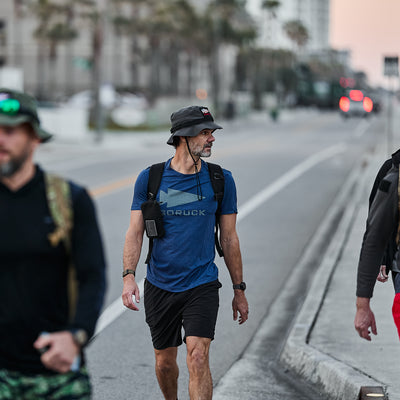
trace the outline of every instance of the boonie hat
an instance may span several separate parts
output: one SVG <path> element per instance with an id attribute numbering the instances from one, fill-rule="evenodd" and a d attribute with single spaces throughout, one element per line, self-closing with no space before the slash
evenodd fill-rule
<path id="1" fill-rule="evenodd" d="M 172 126 L 170 130 L 172 134 L 167 142 L 168 145 L 173 145 L 173 136 L 187 136 L 191 137 L 196 136 L 204 129 L 222 129 L 222 127 L 216 124 L 208 108 L 203 106 L 189 106 L 172 113 L 170 118 Z"/>
<path id="2" fill-rule="evenodd" d="M 53 135 L 42 129 L 40 125 L 40 122 L 37 111 L 37 105 L 35 99 L 29 95 L 25 93 L 4 88 L 0 88 L 0 126 L 16 126 L 26 122 L 30 123 L 37 136 L 44 142 L 50 139 Z"/>

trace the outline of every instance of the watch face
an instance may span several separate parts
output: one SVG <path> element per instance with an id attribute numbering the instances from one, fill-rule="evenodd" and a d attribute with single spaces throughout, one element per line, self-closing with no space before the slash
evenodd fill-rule
<path id="1" fill-rule="evenodd" d="M 87 334 L 85 330 L 81 329 L 80 329 L 76 331 L 73 336 L 74 336 L 74 340 L 80 345 L 82 346 L 86 344 L 88 337 L 87 339 Z"/>
<path id="2" fill-rule="evenodd" d="M 234 290 L 235 289 L 246 290 L 246 283 L 244 282 L 239 283 L 241 284 L 233 285 Z"/>

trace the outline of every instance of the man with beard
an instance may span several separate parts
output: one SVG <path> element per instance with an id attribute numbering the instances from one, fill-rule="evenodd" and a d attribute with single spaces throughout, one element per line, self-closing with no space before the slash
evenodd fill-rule
<path id="1" fill-rule="evenodd" d="M 0 350 L 0 400 L 49 399 L 90 399 L 91 387 L 84 359 L 83 349 L 94 332 L 95 325 L 102 305 L 105 289 L 105 261 L 93 202 L 84 188 L 43 171 L 33 160 L 35 150 L 41 142 L 47 141 L 53 136 L 41 128 L 35 100 L 27 94 L 7 89 L 0 89 Z M 60 193 L 61 186 L 65 194 Z"/>
<path id="2" fill-rule="evenodd" d="M 219 303 L 219 289 L 218 270 L 215 264 L 214 233 L 218 205 L 209 171 L 211 166 L 200 158 L 209 157 L 214 140 L 213 132 L 221 127 L 215 123 L 208 107 L 190 106 L 174 112 L 171 116 L 171 136 L 167 143 L 176 147 L 175 155 L 165 163 L 159 188 L 151 197 L 159 202 L 165 234 L 155 238 L 147 265 L 147 273 L 144 289 L 144 302 L 146 321 L 150 328 L 156 360 L 156 375 L 165 400 L 177 399 L 178 366 L 176 361 L 178 348 L 182 343 L 181 329 L 184 328 L 189 376 L 189 394 L 191 399 L 212 399 L 212 379 L 209 366 L 209 348 L 214 335 Z M 219 214 L 220 242 L 233 285 L 234 296 L 232 302 L 233 318 L 241 324 L 248 319 L 248 305 L 245 294 L 246 285 L 243 281 L 242 262 L 238 236 L 236 230 L 237 201 L 235 184 L 230 171 L 220 169 L 219 179 L 224 179 L 223 197 Z M 122 298 L 125 306 L 137 312 L 140 295 L 135 278 L 135 272 L 141 251 L 143 236 L 147 222 L 143 206 L 148 199 L 149 168 L 141 172 L 136 182 L 131 210 L 131 220 L 126 236 L 124 251 L 123 291 Z M 146 229 L 147 236 L 151 237 L 151 233 Z"/>

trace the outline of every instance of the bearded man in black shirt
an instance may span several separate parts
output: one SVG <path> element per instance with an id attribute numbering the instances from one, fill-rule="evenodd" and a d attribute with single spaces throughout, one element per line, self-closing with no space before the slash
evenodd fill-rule
<path id="1" fill-rule="evenodd" d="M 60 197 L 49 195 L 49 175 L 33 162 L 34 153 L 39 144 L 50 139 L 52 135 L 41 128 L 35 100 L 27 94 L 6 89 L 0 89 L 0 400 L 25 399 L 89 399 L 91 395 L 90 381 L 85 365 L 83 349 L 93 334 L 103 301 L 105 289 L 105 264 L 101 239 L 93 202 L 84 188 L 58 178 L 67 190 L 61 205 Z M 65 214 L 65 207 L 70 214 L 70 223 L 66 228 L 56 220 L 54 209 L 64 207 L 60 214 Z M 69 283 L 74 283 L 76 296 L 72 296 L 73 290 Z M 53 194 L 58 195 L 59 191 L 52 187 Z"/>

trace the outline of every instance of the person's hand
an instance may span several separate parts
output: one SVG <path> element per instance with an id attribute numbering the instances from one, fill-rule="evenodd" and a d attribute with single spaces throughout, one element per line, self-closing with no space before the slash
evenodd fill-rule
<path id="1" fill-rule="evenodd" d="M 388 275 L 386 271 L 386 265 L 381 265 L 379 275 L 378 273 L 377 279 L 379 282 L 383 282 L 383 283 L 387 281 L 388 279 Z"/>
<path id="2" fill-rule="evenodd" d="M 34 346 L 37 350 L 46 349 L 41 356 L 41 360 L 44 366 L 47 368 L 60 373 L 65 373 L 69 371 L 73 362 L 80 352 L 80 349 L 73 339 L 72 333 L 68 331 L 59 331 L 61 332 L 48 333 L 40 335 L 34 343 Z"/>
<path id="3" fill-rule="evenodd" d="M 235 290 L 234 293 L 235 291 L 234 297 L 232 301 L 233 317 L 233 318 L 235 322 L 238 318 L 238 313 L 239 315 L 239 324 L 243 324 L 248 318 L 249 309 L 247 300 L 244 291 L 240 290 Z"/>
<path id="4" fill-rule="evenodd" d="M 123 278 L 124 286 L 123 284 L 122 298 L 123 304 L 128 308 L 135 311 L 139 311 L 139 309 L 136 305 L 133 300 L 133 297 L 135 297 L 136 304 L 140 302 L 140 295 L 138 286 L 135 280 L 135 278 L 131 273 Z"/>
<path id="5" fill-rule="evenodd" d="M 357 298 L 357 309 L 354 324 L 356 329 L 359 334 L 359 336 L 371 342 L 371 331 L 375 335 L 377 335 L 377 331 L 375 319 L 374 315 L 369 305 L 369 299 L 365 298 Z"/>

